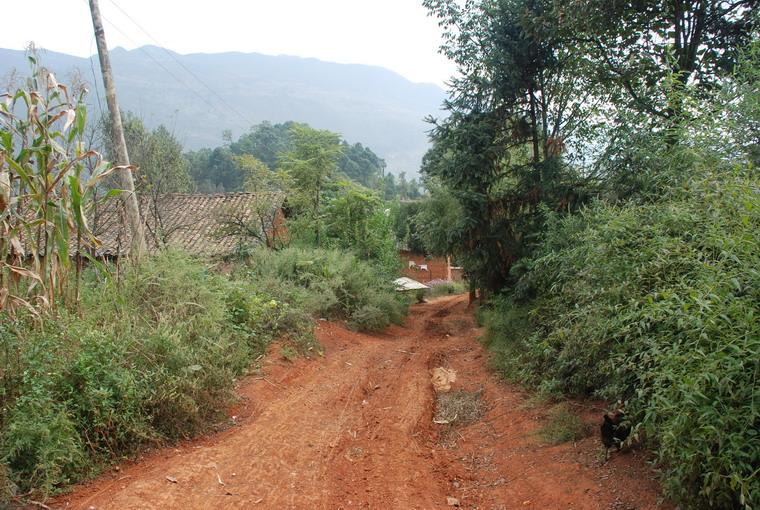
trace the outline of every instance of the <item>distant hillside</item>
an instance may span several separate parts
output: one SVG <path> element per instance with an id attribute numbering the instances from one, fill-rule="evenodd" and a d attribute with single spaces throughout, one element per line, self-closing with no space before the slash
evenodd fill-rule
<path id="1" fill-rule="evenodd" d="M 235 139 L 251 126 L 264 120 L 279 122 L 292 120 L 335 131 L 351 142 L 361 142 L 386 160 L 390 171 L 397 174 L 405 170 L 409 176 L 416 176 L 421 158 L 428 146 L 426 131 L 430 128 L 422 119 L 427 115 L 437 115 L 445 93 L 433 84 L 416 84 L 387 69 L 362 65 L 345 65 L 295 57 L 237 53 L 174 55 L 181 65 L 159 47 L 147 46 L 133 51 L 116 48 L 111 54 L 121 107 L 141 116 L 149 128 L 164 124 L 176 133 L 188 150 L 221 145 L 223 129 L 231 129 Z M 42 63 L 63 78 L 78 67 L 83 77 L 93 83 L 93 71 L 90 60 L 48 51 L 42 54 Z M 25 73 L 28 69 L 23 51 L 0 49 L 0 77 L 15 68 Z M 104 106 L 97 57 L 92 62 Z M 186 68 L 216 92 L 211 92 L 182 67 Z M 97 97 L 93 90 L 89 101 L 96 103 Z"/>

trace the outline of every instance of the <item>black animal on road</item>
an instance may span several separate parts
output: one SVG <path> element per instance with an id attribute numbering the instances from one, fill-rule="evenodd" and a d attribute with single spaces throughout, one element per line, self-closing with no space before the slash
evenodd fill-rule
<path id="1" fill-rule="evenodd" d="M 604 420 L 601 426 L 601 434 L 602 442 L 605 447 L 605 463 L 609 457 L 609 449 L 614 446 L 620 451 L 623 442 L 629 437 L 631 429 L 629 424 L 625 422 L 625 414 L 620 410 L 616 410 L 614 413 L 604 413 Z"/>

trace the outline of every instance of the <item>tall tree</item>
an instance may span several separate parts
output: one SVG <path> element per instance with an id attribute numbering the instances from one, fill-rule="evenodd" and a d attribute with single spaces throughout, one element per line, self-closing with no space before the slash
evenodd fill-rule
<path id="1" fill-rule="evenodd" d="M 340 248 L 354 250 L 361 258 L 389 261 L 396 256 L 395 239 L 390 211 L 377 193 L 350 181 L 341 180 L 337 184 L 336 195 L 327 202 L 325 214 L 326 237 L 332 245 Z"/>
<path id="2" fill-rule="evenodd" d="M 473 283 L 497 291 L 509 281 L 511 264 L 525 254 L 534 236 L 541 227 L 541 207 L 562 208 L 576 201 L 575 186 L 577 174 L 565 161 L 563 154 L 576 135 L 587 125 L 597 106 L 582 97 L 588 93 L 583 73 L 576 72 L 584 63 L 553 32 L 534 22 L 547 10 L 548 3 L 540 0 L 483 0 L 462 5 L 457 0 L 424 0 L 444 30 L 445 44 L 442 51 L 458 65 L 459 75 L 451 81 L 450 99 L 444 104 L 450 116 L 435 125 L 432 134 L 434 145 L 423 160 L 423 172 L 448 187 L 461 207 L 465 217 L 458 234 L 448 236 L 453 249 L 463 250 L 462 261 Z"/>
<path id="3" fill-rule="evenodd" d="M 203 149 L 185 154 L 188 163 L 190 173 L 197 186 L 198 191 L 205 193 L 227 192 L 240 190 L 244 180 L 244 173 L 235 160 L 235 156 L 228 147 L 218 147 L 214 149 Z"/>
<path id="4" fill-rule="evenodd" d="M 156 247 L 167 247 L 170 236 L 178 229 L 185 228 L 189 225 L 170 225 L 165 219 L 176 212 L 176 205 L 166 199 L 166 193 L 185 193 L 194 190 L 195 186 L 189 172 L 187 159 L 182 155 L 182 147 L 178 140 L 162 125 L 152 131 L 148 130 L 140 118 L 128 112 L 122 116 L 123 132 L 132 163 L 135 167 L 135 189 L 140 195 L 140 214 L 145 221 L 144 226 L 146 236 Z M 107 154 L 113 155 L 117 149 L 109 142 L 112 138 L 109 133 L 112 128 L 109 118 L 102 117 L 99 127 L 104 134 Z"/>
<path id="5" fill-rule="evenodd" d="M 279 156 L 280 167 L 291 176 L 293 184 L 293 196 L 292 204 L 297 210 L 302 218 L 306 220 L 313 232 L 315 244 L 319 246 L 321 242 L 321 234 L 323 230 L 322 201 L 324 191 L 327 184 L 337 169 L 337 163 L 342 153 L 339 135 L 326 130 L 318 130 L 302 125 L 296 125 L 291 128 L 293 148 Z"/>
<path id="6" fill-rule="evenodd" d="M 339 169 L 344 175 L 356 182 L 366 187 L 375 187 L 383 175 L 386 165 L 385 161 L 374 153 L 369 147 L 365 147 L 360 143 L 350 145 L 345 141 L 341 142 L 343 153 L 338 163 Z"/>
<path id="7" fill-rule="evenodd" d="M 236 155 L 252 155 L 264 163 L 272 170 L 277 168 L 279 155 L 292 149 L 292 142 L 291 138 L 292 128 L 298 124 L 292 121 L 275 124 L 265 121 L 253 127 L 248 133 L 244 134 L 235 142 L 230 145 L 231 151 Z"/>

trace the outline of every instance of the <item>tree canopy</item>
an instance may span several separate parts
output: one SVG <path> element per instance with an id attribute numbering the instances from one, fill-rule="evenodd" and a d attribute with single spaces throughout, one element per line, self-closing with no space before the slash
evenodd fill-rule
<path id="1" fill-rule="evenodd" d="M 190 152 L 186 154 L 191 173 L 200 192 L 234 191 L 242 189 L 246 178 L 246 170 L 235 163 L 243 161 L 240 157 L 251 156 L 260 161 L 273 172 L 281 167 L 283 155 L 292 152 L 295 146 L 294 133 L 300 129 L 312 129 L 307 124 L 290 121 L 275 124 L 266 121 L 252 127 L 249 132 L 243 134 L 236 141 L 232 141 L 230 134 L 227 146 Z M 337 135 L 342 150 L 338 159 L 336 172 L 353 181 L 368 188 L 377 189 L 387 198 L 415 198 L 420 196 L 419 185 L 415 180 L 407 181 L 403 175 L 397 178 L 385 172 L 386 162 L 368 147 L 360 143 L 351 144 Z"/>
<path id="2" fill-rule="evenodd" d="M 122 115 L 125 140 L 127 145 L 131 163 L 137 167 L 135 179 L 135 189 L 139 192 L 162 193 L 182 193 L 192 191 L 195 186 L 189 170 L 187 161 L 183 156 L 181 143 L 177 139 L 165 126 L 161 125 L 153 130 L 147 129 L 141 119 L 131 112 L 127 112 Z M 105 152 L 109 159 L 115 159 L 115 149 L 110 141 L 110 126 L 107 118 L 103 117 L 100 121 L 100 127 L 103 142 L 105 146 Z"/>

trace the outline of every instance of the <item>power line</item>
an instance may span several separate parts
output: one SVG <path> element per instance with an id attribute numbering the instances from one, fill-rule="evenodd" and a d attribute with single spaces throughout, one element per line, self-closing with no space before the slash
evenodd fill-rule
<path id="1" fill-rule="evenodd" d="M 163 44 L 159 41 L 144 28 L 120 6 L 113 0 L 109 0 L 114 6 L 138 28 L 154 42 L 162 50 L 183 69 L 204 87 L 208 90 L 223 104 L 232 112 L 240 118 L 250 126 L 254 124 L 231 105 L 213 88 L 205 82 L 194 72 L 186 66 L 181 60 L 177 58 L 175 54 L 165 48 Z"/>
<path id="2" fill-rule="evenodd" d="M 143 53 L 158 66 L 163 70 L 183 87 L 187 89 L 207 105 L 212 110 L 221 116 L 221 114 L 213 104 L 209 102 L 207 98 L 188 85 L 148 52 L 139 46 L 139 44 L 110 20 L 104 16 L 100 16 L 116 30 L 137 47 L 137 49 Z M 86 4 L 89 0 L 84 0 Z M 248 127 L 243 127 L 244 131 Z"/>
<path id="3" fill-rule="evenodd" d="M 101 117 L 103 116 L 103 111 L 101 98 L 99 93 L 98 82 L 95 72 L 93 60 L 92 47 L 92 43 L 95 39 L 94 35 L 91 41 L 90 51 L 90 55 L 89 61 L 93 78 L 93 86 L 95 87 L 95 91 L 97 99 L 97 104 L 99 112 Z"/>

